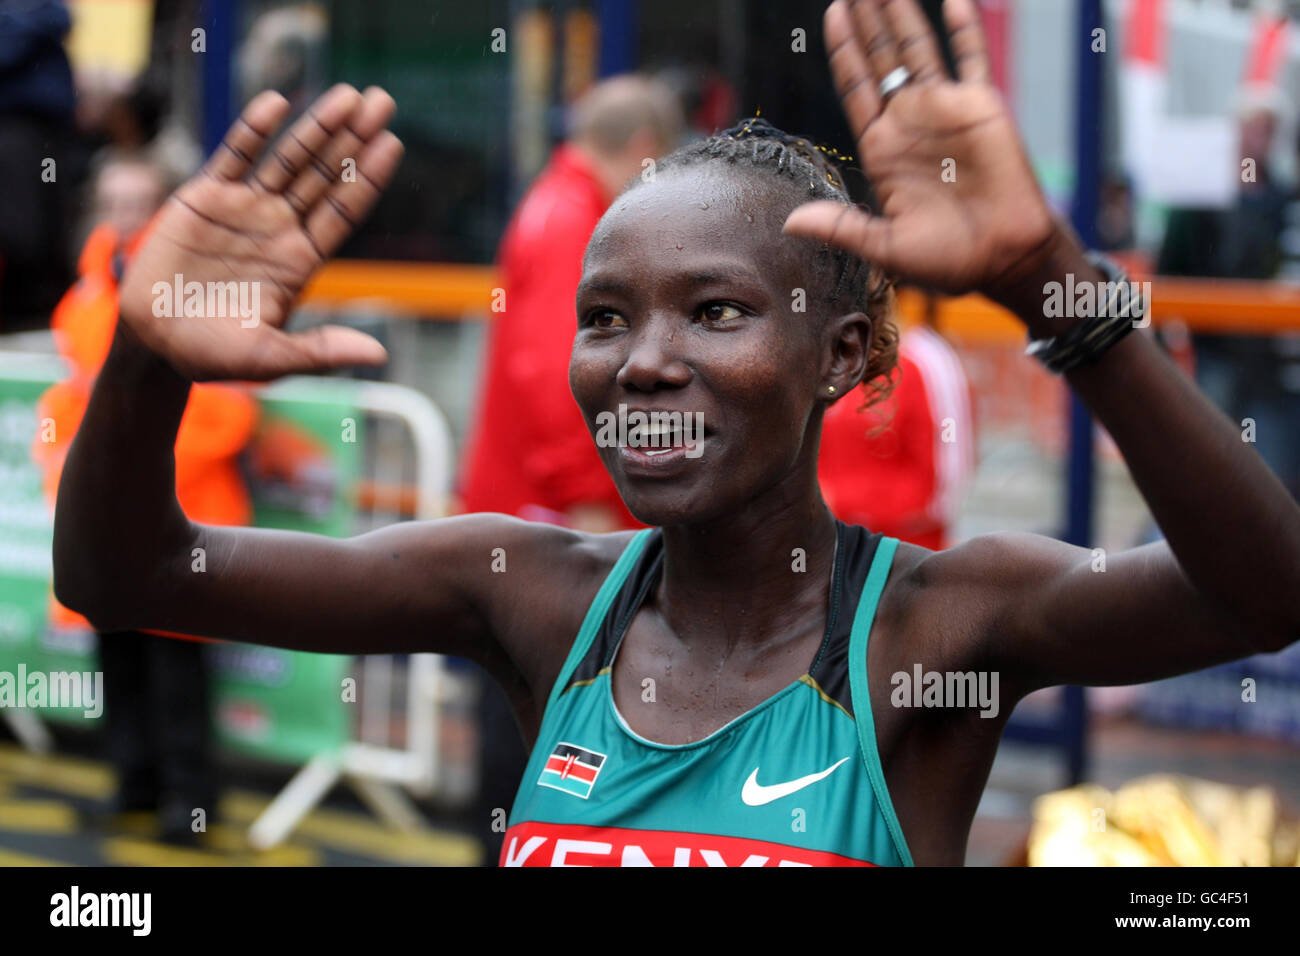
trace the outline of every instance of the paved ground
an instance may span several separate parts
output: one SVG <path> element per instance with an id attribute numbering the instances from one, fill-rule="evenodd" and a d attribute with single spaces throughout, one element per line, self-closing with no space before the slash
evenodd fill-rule
<path id="1" fill-rule="evenodd" d="M 336 789 L 324 807 L 312 813 L 284 845 L 262 853 L 248 847 L 245 831 L 288 777 L 287 773 L 227 765 L 221 822 L 210 827 L 201 850 L 177 849 L 158 842 L 147 817 L 130 817 L 111 829 L 92 822 L 112 791 L 112 773 L 104 764 L 89 757 L 61 753 L 51 757 L 33 757 L 11 743 L 0 743 L 0 865 L 253 866 L 411 865 L 475 865 L 479 859 L 478 845 L 465 834 L 465 816 L 454 806 L 423 805 L 429 828 L 415 833 L 400 833 L 383 826 L 342 788 Z M 1300 813 L 1300 748 L 1234 735 L 1167 730 L 1124 718 L 1098 721 L 1093 733 L 1092 780 L 1110 788 L 1148 773 L 1173 772 L 1240 785 L 1274 785 L 1290 813 Z M 1062 785 L 1063 768 L 1052 752 L 1005 743 L 997 758 L 970 834 L 968 865 L 1004 865 L 1021 855 L 1030 828 L 1032 799 Z M 71 741 L 72 749 L 86 750 L 92 741 Z"/>
<path id="2" fill-rule="evenodd" d="M 418 832 L 400 832 L 382 825 L 340 789 L 322 808 L 312 812 L 282 846 L 259 852 L 249 847 L 245 832 L 288 778 L 288 774 L 227 767 L 227 786 L 220 807 L 220 819 L 201 835 L 199 849 L 177 848 L 158 841 L 155 821 L 145 813 L 99 822 L 114 785 L 112 771 L 100 761 L 63 752 L 41 758 L 27 753 L 11 742 L 0 743 L 0 866 L 53 865 L 184 866 L 477 865 L 481 856 L 478 843 L 457 829 L 458 817 L 453 813 L 429 814 L 438 822 Z M 64 741 L 75 749 L 84 749 L 90 741 Z"/>

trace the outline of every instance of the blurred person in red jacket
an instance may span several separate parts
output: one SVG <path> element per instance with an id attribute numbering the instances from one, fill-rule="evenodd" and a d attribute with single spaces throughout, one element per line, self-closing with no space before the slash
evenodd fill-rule
<path id="1" fill-rule="evenodd" d="M 638 175 L 653 175 L 652 161 L 674 148 L 685 124 L 680 103 L 668 87 L 657 80 L 631 75 L 611 78 L 594 86 L 574 105 L 569 139 L 558 147 L 515 211 L 499 249 L 504 308 L 492 316 L 475 423 L 468 440 L 460 491 L 465 512 L 498 512 L 598 533 L 641 526 L 626 509 L 599 455 L 568 383 L 569 360 L 577 325 L 575 303 L 585 249 L 599 219 L 625 184 Z M 493 828 L 494 810 L 511 806 L 528 758 L 508 699 L 493 681 L 483 680 L 479 706 L 479 790 L 476 815 L 488 865 L 499 857 L 502 834 Z"/>
<path id="2" fill-rule="evenodd" d="M 159 811 L 162 835 L 171 842 L 196 843 L 193 825 L 201 808 L 205 822 L 215 817 L 216 787 L 211 762 L 207 681 L 202 642 L 165 632 L 128 631 L 99 635 L 99 658 L 105 681 L 107 754 L 119 777 L 113 808 L 116 813 Z M 94 179 L 96 225 L 84 245 L 78 264 L 79 279 L 57 305 L 51 320 L 57 348 L 70 367 L 69 377 L 48 389 L 38 405 L 39 430 L 32 451 L 45 473 L 45 491 L 51 502 L 55 500 L 62 466 L 89 399 L 96 375 L 106 358 L 117 324 L 118 284 L 127 263 L 147 234 L 149 221 L 172 187 L 166 172 L 142 153 L 109 154 Z M 210 524 L 247 524 L 251 517 L 251 503 L 235 459 L 252 436 L 257 416 L 257 402 L 241 388 L 228 385 L 195 384 L 179 426 L 175 449 L 176 493 L 188 518 Z M 50 597 L 52 627 L 90 630 L 89 622 Z"/>
<path id="3" fill-rule="evenodd" d="M 683 119 L 680 105 L 664 83 L 640 76 L 618 76 L 596 85 L 574 105 L 570 139 L 558 147 L 515 211 L 499 250 L 504 308 L 492 316 L 475 424 L 468 439 L 461 493 L 466 512 L 491 511 L 566 524 L 596 533 L 640 526 L 628 513 L 598 455 L 568 384 L 568 363 L 577 324 L 574 307 L 585 248 L 598 221 L 623 186 L 637 175 L 653 175 L 652 161 L 672 148 L 682 133 Z"/>
<path id="4" fill-rule="evenodd" d="M 950 534 L 961 495 L 974 470 L 976 452 L 971 389 L 956 353 L 930 325 L 922 324 L 903 331 L 899 349 L 899 378 L 887 401 L 859 412 L 868 397 L 861 384 L 850 397 L 833 405 L 825 415 L 819 461 L 819 481 L 826 504 L 837 518 L 936 551 L 951 545 Z"/>

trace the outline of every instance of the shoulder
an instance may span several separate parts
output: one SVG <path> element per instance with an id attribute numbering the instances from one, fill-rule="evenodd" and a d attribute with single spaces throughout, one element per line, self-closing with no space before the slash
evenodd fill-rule
<path id="1" fill-rule="evenodd" d="M 936 551 L 900 542 L 881 603 L 880 615 L 893 638 L 909 653 L 923 649 L 948 661 L 955 667 L 969 664 L 987 655 L 990 636 L 1009 624 L 1025 593 L 1050 585 L 1054 577 L 1073 563 L 1078 549 L 1046 536 L 1017 532 L 999 532 L 975 536 L 952 548 Z"/>
<path id="2" fill-rule="evenodd" d="M 566 606 L 594 594 L 637 532 L 630 531 L 607 534 L 590 534 L 547 523 L 530 521 L 499 513 L 477 513 L 439 520 L 440 529 L 455 530 L 456 554 L 443 554 L 462 563 L 461 573 L 468 578 L 480 577 L 486 586 L 478 589 L 486 600 L 528 599 L 552 594 L 563 598 Z M 484 608 L 489 612 L 508 610 L 508 604 L 498 608 Z M 452 535 L 440 534 L 439 538 L 446 541 Z"/>
<path id="3" fill-rule="evenodd" d="M 891 581 L 896 577 L 902 585 L 902 591 L 913 599 L 941 601 L 944 607 L 950 601 L 976 602 L 988 605 L 995 604 L 1000 596 L 1009 596 L 1027 587 L 1043 583 L 1074 564 L 1085 551 L 1050 537 L 1026 532 L 1001 531 L 976 536 L 950 548 L 934 551 L 903 543 L 899 545 Z"/>
<path id="4" fill-rule="evenodd" d="M 504 652 L 535 693 L 542 690 L 541 697 L 554 681 L 593 599 L 636 533 L 590 534 L 498 514 L 476 514 L 453 520 L 466 521 L 470 540 L 460 554 L 472 557 L 481 609 Z"/>

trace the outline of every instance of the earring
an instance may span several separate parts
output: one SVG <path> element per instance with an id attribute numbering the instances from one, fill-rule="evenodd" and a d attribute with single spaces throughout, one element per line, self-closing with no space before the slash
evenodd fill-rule
<path id="1" fill-rule="evenodd" d="M 835 387 L 832 385 L 833 386 L 828 386 L 828 392 L 833 395 L 836 391 Z"/>

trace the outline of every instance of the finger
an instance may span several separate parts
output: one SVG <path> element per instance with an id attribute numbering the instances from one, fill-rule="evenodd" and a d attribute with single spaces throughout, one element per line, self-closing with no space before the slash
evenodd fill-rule
<path id="1" fill-rule="evenodd" d="M 919 83 L 941 79 L 944 75 L 941 57 L 928 21 L 914 0 L 881 0 L 884 14 L 897 44 L 897 54 L 911 74 L 910 82 Z"/>
<path id="2" fill-rule="evenodd" d="M 824 17 L 824 31 L 833 83 L 847 117 L 855 140 L 861 137 L 870 123 L 879 115 L 881 108 L 876 79 L 855 34 L 850 8 L 846 0 L 837 0 L 828 7 Z"/>
<path id="3" fill-rule="evenodd" d="M 785 234 L 822 241 L 843 249 L 862 259 L 890 271 L 894 265 L 890 259 L 891 235 L 891 224 L 888 219 L 874 216 L 853 205 L 831 201 L 817 201 L 801 205 L 789 214 L 782 230 Z"/>
<path id="4" fill-rule="evenodd" d="M 881 16 L 877 0 L 851 0 L 851 9 L 856 34 L 875 77 L 882 80 L 900 65 L 896 43 L 886 20 Z"/>
<path id="5" fill-rule="evenodd" d="M 238 181 L 244 177 L 263 150 L 270 137 L 283 121 L 289 110 L 289 101 L 275 91 L 264 91 L 253 98 L 227 132 L 221 143 L 204 165 L 203 172 L 216 179 Z"/>
<path id="6" fill-rule="evenodd" d="M 340 326 L 326 325 L 295 333 L 282 333 L 280 347 L 271 351 L 276 367 L 275 375 L 298 374 L 357 365 L 374 366 L 382 365 L 388 361 L 388 352 L 375 338 L 358 330 Z"/>
<path id="7" fill-rule="evenodd" d="M 389 131 L 384 130 L 368 142 L 357 159 L 355 181 L 337 181 L 310 212 L 305 223 L 307 233 L 322 258 L 330 256 L 366 216 L 388 184 L 401 160 L 404 150 L 400 140 Z"/>
<path id="8" fill-rule="evenodd" d="M 366 144 L 388 125 L 396 110 L 396 103 L 387 92 L 378 87 L 371 87 L 366 92 L 357 110 L 322 148 L 320 163 L 313 163 L 299 175 L 284 193 L 294 209 L 305 210 L 307 215 L 331 186 L 340 178 L 346 160 L 351 160 L 350 173 L 355 171 L 355 165 Z"/>
<path id="9" fill-rule="evenodd" d="M 260 163 L 254 173 L 254 181 L 268 192 L 281 193 L 306 169 L 322 161 L 318 153 L 361 103 L 361 95 L 349 84 L 337 84 L 316 100 L 275 145 L 268 156 Z"/>
<path id="10" fill-rule="evenodd" d="M 990 79 L 990 68 L 978 12 L 971 0 L 944 0 L 943 11 L 959 79 L 964 82 L 987 83 Z"/>

